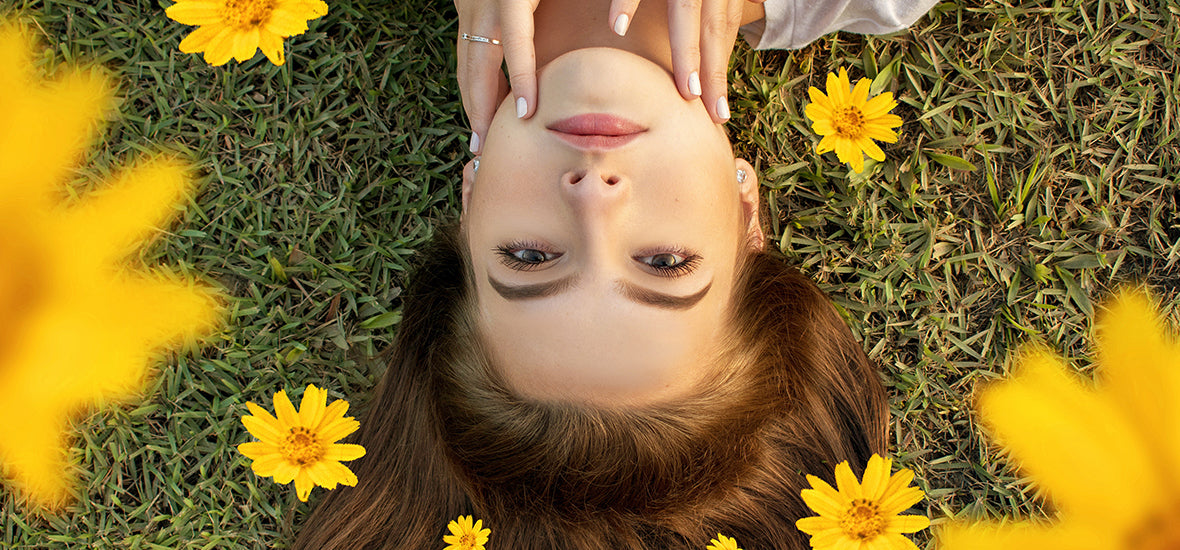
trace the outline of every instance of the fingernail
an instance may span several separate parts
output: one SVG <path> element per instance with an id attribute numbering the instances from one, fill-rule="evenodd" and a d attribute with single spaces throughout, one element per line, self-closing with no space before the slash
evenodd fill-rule
<path id="1" fill-rule="evenodd" d="M 473 132 L 470 140 L 469 149 L 471 153 L 476 153 L 479 151 L 480 139 L 479 135 Z"/>
<path id="2" fill-rule="evenodd" d="M 727 121 L 730 117 L 730 113 L 726 97 L 722 96 L 717 101 L 716 110 L 719 117 Z"/>
<path id="3" fill-rule="evenodd" d="M 690 93 L 696 96 L 700 96 L 702 92 L 701 89 L 701 84 L 699 79 L 699 75 L 697 71 L 693 71 L 689 76 L 688 85 Z"/>
<path id="4" fill-rule="evenodd" d="M 625 36 L 628 29 L 630 19 L 627 14 L 621 14 L 614 20 L 613 31 L 620 36 Z"/>
<path id="5" fill-rule="evenodd" d="M 527 100 L 523 97 L 516 98 L 516 106 L 517 114 L 518 118 L 523 118 L 527 114 L 528 110 Z"/>

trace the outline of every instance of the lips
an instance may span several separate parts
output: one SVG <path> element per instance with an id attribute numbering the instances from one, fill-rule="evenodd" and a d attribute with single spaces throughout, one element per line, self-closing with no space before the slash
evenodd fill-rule
<path id="1" fill-rule="evenodd" d="M 588 150 L 600 150 L 617 148 L 629 142 L 648 129 L 632 121 L 608 114 L 583 114 L 556 121 L 546 127 L 558 137 L 576 148 Z"/>

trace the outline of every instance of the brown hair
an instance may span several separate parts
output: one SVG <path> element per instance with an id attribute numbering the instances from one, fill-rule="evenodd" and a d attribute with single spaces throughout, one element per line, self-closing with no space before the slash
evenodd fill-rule
<path id="1" fill-rule="evenodd" d="M 440 232 L 425 252 L 407 290 L 402 322 L 386 371 L 362 420 L 358 440 L 369 454 L 353 464 L 359 485 L 330 492 L 305 522 L 293 547 L 300 549 L 423 549 L 440 547 L 449 520 L 471 513 L 492 530 L 488 548 L 555 550 L 704 548 L 718 532 L 734 537 L 747 549 L 805 549 L 809 546 L 793 522 L 811 514 L 800 497 L 807 472 L 832 481 L 834 465 L 846 459 L 859 471 L 873 452 L 884 452 L 887 414 L 884 392 L 876 371 L 827 297 L 812 282 L 770 252 L 752 253 L 741 265 L 729 324 L 733 329 L 728 363 L 691 395 L 666 404 L 624 409 L 525 400 L 513 394 L 486 359 L 470 314 L 474 296 L 463 246 L 454 230 Z"/>

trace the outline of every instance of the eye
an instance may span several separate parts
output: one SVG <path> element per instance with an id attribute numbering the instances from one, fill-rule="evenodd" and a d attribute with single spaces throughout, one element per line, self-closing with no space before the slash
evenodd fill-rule
<path id="1" fill-rule="evenodd" d="M 685 275 L 692 272 L 700 262 L 700 256 L 686 251 L 667 251 L 645 256 L 636 257 L 636 260 L 648 266 L 656 275 L 666 277 L 675 277 Z"/>
<path id="2" fill-rule="evenodd" d="M 509 243 L 495 248 L 495 253 L 499 255 L 503 264 L 512 269 L 520 271 L 528 271 L 538 269 L 546 263 L 560 258 L 562 254 L 548 249 L 544 246 L 536 243 L 520 242 Z"/>

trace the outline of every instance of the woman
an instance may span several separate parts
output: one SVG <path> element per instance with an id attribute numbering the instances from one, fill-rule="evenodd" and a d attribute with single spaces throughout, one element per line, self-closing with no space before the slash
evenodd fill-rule
<path id="1" fill-rule="evenodd" d="M 747 161 L 734 158 L 723 130 L 702 101 L 685 101 L 673 78 L 669 18 L 652 2 L 640 5 L 625 38 L 617 36 L 598 12 L 606 3 L 552 0 L 535 10 L 538 101 L 520 118 L 514 100 L 505 99 L 494 116 L 479 158 L 464 169 L 460 225 L 439 234 L 408 285 L 399 333 L 384 376 L 363 420 L 359 440 L 370 454 L 356 465 L 359 484 L 329 494 L 303 526 L 296 548 L 436 548 L 449 520 L 472 513 L 493 529 L 490 547 L 519 549 L 702 548 L 719 532 L 735 537 L 747 548 L 807 548 L 793 521 L 808 514 L 799 494 L 806 473 L 823 474 L 845 459 L 858 469 L 885 446 L 886 405 L 879 377 L 827 298 L 808 280 L 766 251 L 758 213 L 758 179 Z"/>

